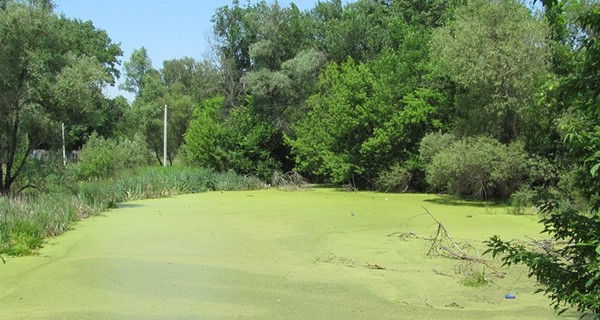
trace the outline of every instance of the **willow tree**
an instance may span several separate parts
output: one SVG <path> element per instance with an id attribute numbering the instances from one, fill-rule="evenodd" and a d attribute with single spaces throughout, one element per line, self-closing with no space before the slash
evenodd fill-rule
<path id="1" fill-rule="evenodd" d="M 544 23 L 535 17 L 520 1 L 514 0 L 469 0 L 467 4 L 456 9 L 453 20 L 435 32 L 432 42 L 432 51 L 439 61 L 444 73 L 458 86 L 457 107 L 460 119 L 457 127 L 466 135 L 489 134 L 504 142 L 511 142 L 520 136 L 522 128 L 522 118 L 525 108 L 531 106 L 534 93 L 546 71 L 546 63 L 548 55 L 547 36 L 547 29 Z"/>

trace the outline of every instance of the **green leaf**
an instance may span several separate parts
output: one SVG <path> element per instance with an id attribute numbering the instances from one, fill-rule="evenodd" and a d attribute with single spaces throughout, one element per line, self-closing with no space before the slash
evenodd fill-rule
<path id="1" fill-rule="evenodd" d="M 600 168 L 600 163 L 598 163 L 592 167 L 590 171 L 590 172 L 593 178 L 594 177 L 595 177 L 597 173 Z"/>

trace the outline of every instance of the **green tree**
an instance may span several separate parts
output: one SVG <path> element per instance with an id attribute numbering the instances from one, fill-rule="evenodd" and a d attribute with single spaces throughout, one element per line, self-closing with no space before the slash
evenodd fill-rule
<path id="1" fill-rule="evenodd" d="M 184 150 L 187 161 L 192 165 L 219 170 L 224 170 L 225 145 L 224 141 L 227 133 L 222 123 L 222 116 L 221 111 L 224 101 L 224 97 L 218 97 L 205 100 L 199 107 L 194 110 L 193 117 L 188 129 L 184 136 Z"/>
<path id="2" fill-rule="evenodd" d="M 361 187 L 372 187 L 379 173 L 395 164 L 405 162 L 416 150 L 418 143 L 426 132 L 440 129 L 441 124 L 437 110 L 439 105 L 444 103 L 445 97 L 434 90 L 425 88 L 407 88 L 407 92 L 395 92 L 389 84 L 387 76 L 372 72 L 384 65 L 391 65 L 382 60 L 393 59 L 386 55 L 374 69 L 364 64 L 358 64 L 351 60 L 339 65 L 335 63 L 330 64 L 321 75 L 319 83 L 319 92 L 311 97 L 308 102 L 309 108 L 306 117 L 295 126 L 295 138 L 289 140 L 298 169 L 315 177 L 337 183 L 348 182 Z M 410 76 L 404 79 L 400 63 L 395 68 L 387 69 L 396 72 L 397 77 L 410 81 Z"/>
<path id="3" fill-rule="evenodd" d="M 184 58 L 169 60 L 163 62 L 163 67 L 160 71 L 163 81 L 168 88 L 170 92 L 188 96 L 192 98 L 194 102 L 199 102 L 223 94 L 223 85 L 220 73 L 217 66 L 206 60 L 199 62 L 189 57 Z"/>
<path id="4" fill-rule="evenodd" d="M 577 185 L 590 203 L 590 212 L 581 211 L 574 207 L 566 195 L 549 192 L 542 193 L 541 208 L 546 217 L 540 221 L 544 226 L 544 232 L 552 237 L 555 243 L 540 250 L 515 241 L 503 241 L 496 235 L 487 243 L 493 256 L 501 256 L 505 265 L 524 264 L 529 268 L 529 276 L 535 278 L 542 287 L 540 291 L 547 295 L 555 309 L 564 312 L 567 307 L 574 307 L 581 313 L 592 313 L 595 319 L 600 319 L 600 232 L 600 217 L 597 212 L 600 208 L 600 179 L 598 179 L 600 164 L 599 148 L 600 144 L 600 88 L 598 84 L 600 80 L 600 6 L 596 3 L 580 19 L 581 25 L 585 31 L 582 50 L 583 62 L 577 70 L 575 77 L 560 84 L 571 94 L 569 116 L 562 119 L 560 127 L 568 149 L 568 157 L 571 167 L 578 177 Z"/>
<path id="5" fill-rule="evenodd" d="M 245 7 L 241 7 L 238 0 L 233 0 L 232 6 L 226 6 L 218 8 L 212 18 L 214 35 L 216 39 L 216 49 L 219 56 L 223 81 L 225 85 L 226 102 L 230 107 L 238 104 L 245 91 L 241 83 L 241 78 L 245 70 L 249 70 L 251 65 L 251 59 L 249 54 L 250 46 L 256 39 L 256 33 L 250 30 L 247 14 L 251 9 L 249 5 Z"/>
<path id="6" fill-rule="evenodd" d="M 40 145 L 50 145 L 54 142 L 52 137 L 59 137 L 60 122 L 67 117 L 78 118 L 77 113 L 85 118 L 96 118 L 93 101 L 101 100 L 100 92 L 103 86 L 114 81 L 110 63 L 117 61 L 108 55 L 118 55 L 121 51 L 111 44 L 103 31 L 94 29 L 88 24 L 84 24 L 88 36 L 78 40 L 81 46 L 75 46 L 77 35 L 72 33 L 81 22 L 65 23 L 64 18 L 59 18 L 48 6 L 35 4 L 29 5 L 19 1 L 7 1 L 0 11 L 0 37 L 2 41 L 0 48 L 0 73 L 2 77 L 0 84 L 0 126 L 0 194 L 7 194 L 23 170 L 30 151 Z M 105 55 L 98 51 L 109 51 Z M 105 57 L 101 61 L 97 57 Z M 94 42 L 100 39 L 100 44 Z"/>
<path id="7" fill-rule="evenodd" d="M 139 93 L 126 114 L 126 119 L 128 130 L 127 136 L 132 137 L 137 133 L 142 134 L 145 138 L 148 146 L 153 152 L 158 163 L 162 165 L 163 141 L 163 128 L 165 97 L 167 93 L 167 89 L 162 80 L 158 71 L 153 69 L 144 75 L 143 79 L 144 87 Z"/>
<path id="8" fill-rule="evenodd" d="M 163 118 L 164 106 L 168 106 L 167 157 L 171 164 L 184 142 L 184 135 L 188 128 L 195 107 L 199 102 L 195 99 L 209 99 L 220 92 L 219 83 L 210 83 L 211 75 L 213 80 L 217 78 L 214 69 L 205 69 L 203 65 L 197 63 L 192 59 L 165 61 L 162 71 L 151 70 L 143 77 L 144 89 L 140 91 L 127 115 L 129 130 L 128 136 L 132 137 L 136 133 L 140 133 L 145 137 L 149 147 L 155 155 L 158 163 L 162 165 L 163 142 Z"/>
<path id="9" fill-rule="evenodd" d="M 61 15 L 56 23 L 60 33 L 64 35 L 63 44 L 65 52 L 70 52 L 76 56 L 85 55 L 95 57 L 98 62 L 102 64 L 111 76 L 109 84 L 114 85 L 115 79 L 120 77 L 119 65 L 120 63 L 118 58 L 124 54 L 118 44 L 113 43 L 109 36 L 105 31 L 97 29 L 91 21 L 83 21 L 76 19 L 69 19 Z"/>
<path id="10" fill-rule="evenodd" d="M 122 89 L 138 95 L 143 91 L 145 84 L 145 76 L 152 70 L 152 62 L 145 47 L 141 47 L 140 49 L 135 49 L 132 54 L 129 61 L 124 62 L 125 80 L 119 87 Z"/>
<path id="11" fill-rule="evenodd" d="M 393 31 L 389 29 L 392 25 L 387 20 L 394 16 L 390 11 L 388 6 L 381 1 L 361 0 L 343 6 L 340 0 L 319 3 L 312 11 L 312 16 L 315 22 L 314 35 L 317 48 L 326 53 L 331 60 L 340 63 L 346 61 L 349 57 L 358 62 L 365 62 L 376 57 L 388 45 L 387 41 Z"/>
<path id="12" fill-rule="evenodd" d="M 274 171 L 281 170 L 284 153 L 281 152 L 282 136 L 274 127 L 254 112 L 251 106 L 252 100 L 248 101 L 249 106 L 241 106 L 231 109 L 226 118 L 223 113 L 224 98 L 218 97 L 205 101 L 199 108 L 194 111 L 194 117 L 185 136 L 185 144 L 184 149 L 187 160 L 193 165 L 212 168 L 218 170 L 232 170 L 241 174 L 252 174 L 266 181 L 270 179 L 271 175 Z"/>
<path id="13" fill-rule="evenodd" d="M 458 85 L 457 106 L 459 121 L 456 128 L 464 134 L 470 135 L 485 134 L 494 136 L 503 142 L 513 141 L 522 135 L 524 109 L 532 107 L 532 97 L 546 71 L 546 59 L 548 55 L 547 34 L 544 24 L 535 18 L 523 4 L 516 0 L 489 1 L 485 0 L 471 0 L 465 5 L 456 9 L 454 19 L 436 31 L 432 41 L 432 51 L 440 62 L 444 73 Z"/>
<path id="14" fill-rule="evenodd" d="M 65 123 L 67 130 L 67 141 L 69 146 L 73 148 L 81 147 L 89 135 L 95 130 L 104 128 L 110 131 L 109 127 L 112 126 L 108 121 L 110 116 L 108 106 L 109 100 L 105 98 L 101 90 L 102 83 L 107 83 L 112 80 L 106 69 L 101 68 L 96 58 L 87 56 L 77 57 L 71 55 L 67 58 L 71 60 L 63 69 L 51 89 L 51 94 L 54 98 L 54 103 L 66 107 L 60 114 L 60 119 L 56 119 Z M 95 90 L 90 90 L 90 84 L 95 86 Z"/>

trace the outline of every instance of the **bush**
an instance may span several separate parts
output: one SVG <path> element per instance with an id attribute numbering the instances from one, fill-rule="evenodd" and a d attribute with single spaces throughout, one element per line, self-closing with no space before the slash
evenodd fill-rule
<path id="1" fill-rule="evenodd" d="M 201 167 L 208 167 L 220 171 L 232 170 L 241 175 L 251 174 L 258 177 L 265 181 L 269 180 L 273 172 L 282 168 L 282 153 L 283 138 L 282 133 L 271 124 L 263 119 L 250 106 L 239 106 L 231 110 L 226 118 L 222 117 L 220 109 L 223 102 L 223 98 L 215 98 L 204 102 L 201 109 L 196 110 L 185 137 L 184 151 L 187 158 L 187 162 L 193 165 Z"/>
<path id="2" fill-rule="evenodd" d="M 110 177 L 125 169 L 129 169 L 148 164 L 148 150 L 142 137 L 138 135 L 133 140 L 125 139 L 118 140 L 112 139 L 106 139 L 94 133 L 90 137 L 80 152 L 79 157 L 79 162 L 74 166 L 80 180 L 96 180 Z"/>
<path id="3" fill-rule="evenodd" d="M 19 191 L 20 194 L 29 193 L 68 191 L 69 187 L 73 185 L 74 176 L 68 172 L 67 167 L 63 163 L 62 154 L 58 152 L 49 152 L 47 156 L 41 160 L 34 157 L 29 157 L 18 180 L 14 184 L 15 190 Z"/>
<path id="4" fill-rule="evenodd" d="M 402 166 L 398 164 L 394 164 L 387 170 L 379 173 L 378 177 L 375 184 L 376 190 L 384 192 L 405 192 L 409 188 L 412 178 L 411 172 L 407 168 Z"/>
<path id="5" fill-rule="evenodd" d="M 291 191 L 304 189 L 311 188 L 306 178 L 294 171 L 290 171 L 286 173 L 283 173 L 279 171 L 275 171 L 272 175 L 271 182 L 271 186 L 281 190 Z"/>
<path id="6" fill-rule="evenodd" d="M 426 165 L 427 181 L 434 190 L 453 194 L 461 197 L 482 200 L 488 199 L 505 200 L 525 181 L 527 170 L 527 158 L 522 143 L 514 143 L 506 146 L 491 138 L 485 137 L 476 137 L 456 141 L 433 156 L 431 162 Z"/>
<path id="7" fill-rule="evenodd" d="M 509 214 L 518 215 L 534 214 L 537 213 L 535 206 L 536 191 L 532 189 L 527 185 L 524 185 L 516 191 L 510 196 L 507 211 Z"/>
<path id="8" fill-rule="evenodd" d="M 419 153 L 420 158 L 423 163 L 427 164 L 431 163 L 433 159 L 437 154 L 446 149 L 450 147 L 457 139 L 454 135 L 450 134 L 435 133 L 431 133 L 426 135 L 420 142 Z"/>

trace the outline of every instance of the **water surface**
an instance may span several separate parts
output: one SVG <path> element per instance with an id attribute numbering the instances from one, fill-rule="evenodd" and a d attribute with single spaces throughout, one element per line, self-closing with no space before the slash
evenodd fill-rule
<path id="1" fill-rule="evenodd" d="M 427 241 L 420 239 L 397 237 L 399 233 L 410 232 L 429 237 L 437 227 L 420 206 L 426 206 L 447 228 L 457 241 L 467 241 L 483 249 L 481 242 L 496 233 L 506 239 L 530 237 L 538 238 L 540 228 L 534 217 L 506 215 L 504 209 L 467 205 L 451 205 L 432 195 L 395 195 L 371 193 L 348 193 L 325 189 L 311 191 L 289 192 L 270 190 L 243 192 L 215 192 L 125 203 L 121 208 L 76 224 L 73 231 L 49 240 L 38 256 L 10 259 L 0 267 L 0 310 L 2 319 L 549 319 L 556 318 L 545 297 L 531 294 L 536 289 L 523 268 L 510 269 L 504 279 L 495 278 L 488 287 L 474 288 L 461 285 L 460 262 L 452 259 L 426 257 Z M 517 293 L 517 300 L 505 300 L 505 293 Z M 576 314 L 568 314 L 560 319 L 576 319 Z M 374 269 L 375 264 L 386 269 Z"/>

